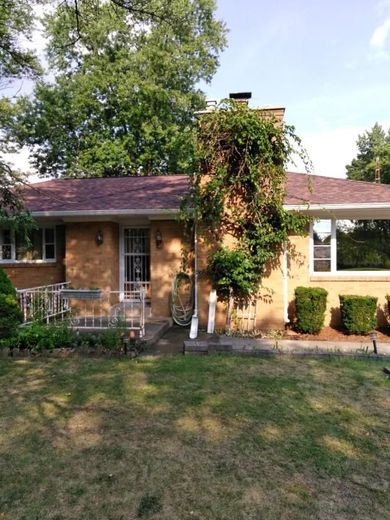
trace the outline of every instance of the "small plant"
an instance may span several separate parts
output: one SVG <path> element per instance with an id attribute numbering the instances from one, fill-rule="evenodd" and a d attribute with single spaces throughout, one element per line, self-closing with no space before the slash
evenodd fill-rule
<path id="1" fill-rule="evenodd" d="M 123 346 L 123 334 L 119 328 L 111 328 L 103 331 L 100 336 L 100 340 L 101 344 L 105 349 L 116 352 L 121 351 Z"/>
<path id="2" fill-rule="evenodd" d="M 368 296 L 344 295 L 339 295 L 342 324 L 343 326 L 350 334 L 367 334 L 377 326 L 376 312 L 377 306 L 377 298 Z"/>
<path id="3" fill-rule="evenodd" d="M 328 292 L 325 289 L 317 287 L 297 287 L 295 290 L 296 323 L 297 330 L 303 333 L 307 333 L 318 334 L 323 326 L 324 322 Z"/>

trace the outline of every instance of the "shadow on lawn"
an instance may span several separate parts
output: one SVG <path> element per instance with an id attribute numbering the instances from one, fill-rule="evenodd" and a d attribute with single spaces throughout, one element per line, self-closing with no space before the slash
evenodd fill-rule
<path id="1" fill-rule="evenodd" d="M 12 518 L 34 518 L 22 515 L 24 508 L 31 513 L 46 511 L 46 518 L 98 518 L 136 518 L 141 503 L 147 502 L 146 497 L 161 497 L 166 509 L 155 518 L 256 518 L 260 511 L 267 518 L 281 517 L 287 506 L 305 519 L 319 513 L 323 496 L 333 497 L 333 506 L 329 506 L 334 519 L 343 511 L 372 513 L 372 501 L 374 492 L 377 513 L 383 513 L 386 499 L 385 486 L 386 462 L 382 451 L 386 441 L 385 382 L 376 363 L 347 360 L 252 359 L 227 357 L 183 357 L 178 356 L 135 360 L 22 360 L 0 364 L 2 432 L 0 436 L 0 469 L 9 468 L 0 492 L 0 511 L 12 511 L 16 503 L 21 510 Z M 92 496 L 93 512 L 88 517 Z M 172 511 L 180 511 L 177 517 L 172 516 Z"/>

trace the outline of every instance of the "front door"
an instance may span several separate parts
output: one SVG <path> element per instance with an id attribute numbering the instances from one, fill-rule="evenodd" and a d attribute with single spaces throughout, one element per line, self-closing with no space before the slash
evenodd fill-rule
<path id="1" fill-rule="evenodd" d="M 125 299 L 131 298 L 130 293 L 138 289 L 140 284 L 144 287 L 146 299 L 150 299 L 150 250 L 149 229 L 145 227 L 141 228 L 125 227 L 123 230 L 123 254 L 124 258 L 123 265 L 124 269 L 123 284 L 123 288 Z"/>

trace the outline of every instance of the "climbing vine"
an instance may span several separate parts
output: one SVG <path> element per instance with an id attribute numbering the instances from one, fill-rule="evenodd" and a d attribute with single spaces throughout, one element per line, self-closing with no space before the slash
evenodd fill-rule
<path id="1" fill-rule="evenodd" d="M 290 233 L 301 234 L 305 232 L 307 218 L 299 214 L 286 211 L 283 206 L 286 184 L 286 167 L 293 154 L 297 152 L 308 168 L 309 161 L 293 128 L 260 111 L 251 109 L 246 105 L 226 99 L 215 111 L 203 115 L 199 120 L 197 144 L 200 169 L 191 176 L 191 194 L 183 209 L 184 218 L 191 219 L 194 215 L 201 224 L 200 230 L 209 241 L 217 245 L 210 254 L 207 272 L 221 299 L 229 302 L 230 310 L 234 299 L 246 299 L 257 293 L 267 269 L 278 261 L 282 249 Z M 227 324 L 231 320 L 228 311 Z"/>

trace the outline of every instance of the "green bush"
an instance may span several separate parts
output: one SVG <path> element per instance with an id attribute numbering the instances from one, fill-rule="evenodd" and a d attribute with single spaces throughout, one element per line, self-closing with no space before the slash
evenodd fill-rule
<path id="1" fill-rule="evenodd" d="M 12 284 L 12 283 L 5 272 L 1 267 L 0 270 L 0 294 L 11 295 L 16 298 L 16 291 Z"/>
<path id="2" fill-rule="evenodd" d="M 323 327 L 328 293 L 325 289 L 316 287 L 297 287 L 295 290 L 296 323 L 297 330 L 304 333 L 319 333 L 322 327 Z"/>
<path id="3" fill-rule="evenodd" d="M 11 282 L 3 269 L 0 268 L 0 340 L 1 346 L 11 346 L 17 332 L 18 327 L 22 321 L 23 316 L 18 303 L 15 290 Z"/>
<path id="4" fill-rule="evenodd" d="M 67 348 L 76 346 L 78 342 L 77 333 L 65 324 L 56 325 L 52 324 L 48 325 L 37 322 L 34 322 L 21 328 L 18 335 L 18 346 L 22 349 L 28 349 L 34 352 L 41 352 L 46 350 L 51 351 L 57 348 Z"/>
<path id="5" fill-rule="evenodd" d="M 102 346 L 107 349 L 111 351 L 120 351 L 123 346 L 123 335 L 120 330 L 116 328 L 111 328 L 113 329 L 108 329 L 103 331 L 100 338 Z"/>
<path id="6" fill-rule="evenodd" d="M 377 302 L 378 298 L 367 296 L 345 295 L 339 295 L 342 324 L 343 326 L 350 334 L 366 334 L 375 329 L 377 322 L 376 316 Z"/>

